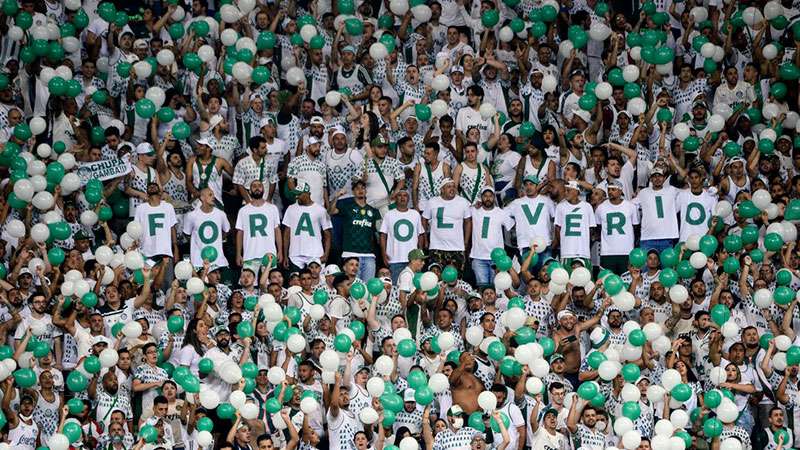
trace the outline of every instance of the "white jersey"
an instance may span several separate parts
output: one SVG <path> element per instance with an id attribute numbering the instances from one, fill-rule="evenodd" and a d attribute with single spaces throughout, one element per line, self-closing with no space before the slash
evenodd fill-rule
<path id="1" fill-rule="evenodd" d="M 142 234 L 140 247 L 143 255 L 147 258 L 162 255 L 173 257 L 172 246 L 172 232 L 173 228 L 177 223 L 177 217 L 173 206 L 166 202 L 161 201 L 158 206 L 152 206 L 148 203 L 139 204 L 136 209 L 134 220 L 140 224 L 143 230 Z"/>
<path id="2" fill-rule="evenodd" d="M 313 203 L 305 206 L 295 203 L 287 208 L 282 223 L 289 228 L 290 239 L 288 257 L 295 266 L 302 267 L 312 260 L 317 260 L 324 254 L 323 241 L 323 231 L 332 228 L 331 220 L 326 210 L 322 206 Z"/>
<path id="3" fill-rule="evenodd" d="M 633 226 L 639 224 L 639 217 L 637 208 L 632 202 L 624 200 L 619 204 L 615 205 L 608 199 L 598 206 L 595 214 L 597 223 L 601 228 L 601 250 L 600 254 L 604 256 L 615 255 L 628 255 L 634 247 L 634 230 Z"/>
<path id="4" fill-rule="evenodd" d="M 664 185 L 661 189 L 656 190 L 651 187 L 643 188 L 633 202 L 641 209 L 641 240 L 672 239 L 678 238 L 679 234 L 678 230 L 677 209 L 677 196 L 679 192 L 675 187 L 668 185 Z"/>
<path id="5" fill-rule="evenodd" d="M 468 107 L 461 108 L 458 112 L 455 123 L 456 130 L 461 131 L 465 136 L 470 127 L 477 127 L 480 131 L 480 142 L 486 142 L 493 131 L 493 125 L 490 119 L 483 119 L 479 111 L 467 106 Z"/>
<path id="6" fill-rule="evenodd" d="M 251 203 L 246 205 L 239 210 L 235 226 L 243 235 L 243 260 L 247 261 L 260 258 L 268 253 L 277 254 L 276 241 L 276 234 L 280 232 L 280 215 L 276 206 L 266 202 L 260 206 L 255 206 Z"/>
<path id="7" fill-rule="evenodd" d="M 210 262 L 217 267 L 228 267 L 228 262 L 224 255 L 222 243 L 224 235 L 230 230 L 230 224 L 225 213 L 221 210 L 217 208 L 213 208 L 211 212 L 206 213 L 199 206 L 185 216 L 183 233 L 190 236 L 190 242 L 191 246 L 190 251 L 192 265 L 196 267 L 202 267 L 203 263 L 202 255 L 202 251 L 205 247 L 210 246 L 214 247 L 217 251 L 217 256 L 216 260 Z"/>
<path id="8" fill-rule="evenodd" d="M 551 245 L 553 232 L 552 225 L 555 214 L 555 205 L 549 197 L 544 195 L 538 195 L 535 197 L 524 197 L 516 199 L 510 204 L 509 209 L 511 215 L 515 221 L 516 225 L 517 245 L 519 249 L 525 251 L 530 248 L 533 238 L 540 236 L 545 238 L 546 245 Z"/>
<path id="9" fill-rule="evenodd" d="M 591 206 L 586 201 L 580 201 L 576 204 L 572 204 L 566 201 L 563 201 L 556 206 L 554 224 L 560 228 L 560 252 L 562 258 L 590 258 L 590 228 L 596 226 L 595 214 Z"/>
<path id="10" fill-rule="evenodd" d="M 387 212 L 383 219 L 381 226 L 380 233 L 387 235 L 386 250 L 390 263 L 401 263 L 408 262 L 408 255 L 410 251 L 418 247 L 418 237 L 425 232 L 421 222 L 421 217 L 418 211 L 411 209 L 403 212 L 393 209 Z"/>
<path id="11" fill-rule="evenodd" d="M 450 200 L 446 200 L 439 196 L 429 200 L 428 205 L 423 214 L 424 218 L 429 221 L 430 243 L 429 248 L 433 250 L 456 251 L 465 251 L 465 245 L 463 225 L 465 219 L 469 219 L 471 214 L 470 205 L 463 197 L 457 196 Z"/>
<path id="12" fill-rule="evenodd" d="M 37 438 L 39 434 L 39 426 L 32 420 L 30 426 L 21 420 L 19 420 L 18 426 L 10 430 L 8 434 L 8 441 L 10 446 L 16 450 L 34 450 L 36 447 Z"/>
<path id="13" fill-rule="evenodd" d="M 680 216 L 680 240 L 685 242 L 690 235 L 705 235 L 708 231 L 710 219 L 717 201 L 717 196 L 711 194 L 705 189 L 698 195 L 693 194 L 689 188 L 680 192 L 677 197 L 677 206 Z"/>
<path id="14" fill-rule="evenodd" d="M 478 208 L 472 207 L 472 244 L 471 251 L 469 256 L 474 259 L 488 260 L 492 259 L 490 255 L 493 249 L 504 247 L 504 235 L 503 230 L 510 230 L 514 224 L 514 220 L 508 211 L 498 207 L 494 207 L 488 210 L 483 208 Z"/>

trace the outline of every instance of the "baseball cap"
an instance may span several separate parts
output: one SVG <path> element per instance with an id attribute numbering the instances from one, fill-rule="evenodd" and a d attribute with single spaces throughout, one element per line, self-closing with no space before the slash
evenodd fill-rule
<path id="1" fill-rule="evenodd" d="M 568 317 L 566 316 L 571 316 L 575 317 L 575 314 L 571 311 L 567 309 L 560 311 L 557 315 L 557 320 L 559 320 L 559 321 L 563 318 Z"/>
<path id="2" fill-rule="evenodd" d="M 549 363 L 551 364 L 557 360 L 559 360 L 559 359 L 563 361 L 565 359 L 562 353 L 555 353 L 551 355 L 549 359 Z"/>
<path id="3" fill-rule="evenodd" d="M 546 415 L 551 414 L 553 414 L 557 416 L 558 416 L 558 412 L 555 408 L 549 407 L 542 411 L 541 416 L 543 419 Z"/>
<path id="4" fill-rule="evenodd" d="M 147 155 L 155 152 L 155 150 L 153 146 L 148 142 L 142 142 L 136 146 L 136 153 L 140 155 L 144 154 Z"/>
<path id="5" fill-rule="evenodd" d="M 148 42 L 144 39 L 138 39 L 134 41 L 133 46 L 134 49 L 145 49 L 149 47 L 149 46 Z"/>
<path id="6" fill-rule="evenodd" d="M 648 382 L 652 382 L 651 381 L 647 376 L 641 375 L 643 376 L 638 377 L 635 383 L 636 384 L 638 384 L 642 381 L 647 380 Z"/>
<path id="7" fill-rule="evenodd" d="M 211 130 L 224 121 L 221 115 L 217 114 L 214 115 L 209 118 L 209 130 Z"/>
<path id="8" fill-rule="evenodd" d="M 24 267 L 20 269 L 18 276 L 27 275 L 32 276 L 32 272 L 26 267 Z"/>
<path id="9" fill-rule="evenodd" d="M 93 336 L 92 341 L 92 345 L 105 344 L 109 346 L 112 345 L 111 340 L 105 336 L 103 335 L 99 335 L 97 336 Z"/>
<path id="10" fill-rule="evenodd" d="M 344 130 L 340 127 L 335 127 L 331 133 L 331 135 L 332 137 L 338 135 L 336 134 L 341 134 L 345 136 L 346 136 L 346 134 Z"/>
<path id="11" fill-rule="evenodd" d="M 377 146 L 384 146 L 388 145 L 388 141 L 383 135 L 379 135 L 373 139 L 370 144 L 370 145 L 374 147 Z"/>
<path id="12" fill-rule="evenodd" d="M 272 116 L 268 116 L 261 119 L 259 123 L 259 128 L 269 125 L 275 126 L 275 120 Z"/>
<path id="13" fill-rule="evenodd" d="M 583 69 L 577 68 L 579 69 L 575 69 L 570 72 L 569 77 L 571 78 L 578 75 L 585 76 L 585 71 L 584 73 Z"/>
<path id="14" fill-rule="evenodd" d="M 219 325 L 215 327 L 214 327 L 211 333 L 215 336 L 223 332 L 230 334 L 230 332 L 227 327 L 223 325 Z"/>
<path id="15" fill-rule="evenodd" d="M 309 137 L 306 143 L 306 144 L 310 146 L 311 145 L 320 144 L 322 141 L 319 139 L 313 136 Z"/>
<path id="16" fill-rule="evenodd" d="M 384 277 L 379 278 L 382 283 L 392 285 L 392 282 L 391 277 L 384 276 Z"/>
<path id="17" fill-rule="evenodd" d="M 459 65 L 455 65 L 450 68 L 449 73 L 454 73 L 458 72 L 464 74 L 465 72 L 463 66 Z"/>
<path id="18" fill-rule="evenodd" d="M 697 107 L 700 107 L 707 108 L 705 101 L 701 100 L 697 100 L 693 102 L 692 107 L 693 109 Z"/>
<path id="19" fill-rule="evenodd" d="M 591 119 L 591 115 L 590 112 L 585 110 L 579 109 L 574 112 L 574 115 L 580 118 L 585 122 L 589 123 Z"/>
<path id="20" fill-rule="evenodd" d="M 296 194 L 300 194 L 310 192 L 310 187 L 308 183 L 301 179 L 298 179 L 295 187 L 292 191 Z"/>
<path id="21" fill-rule="evenodd" d="M 538 176 L 531 174 L 529 174 L 523 178 L 523 182 L 530 182 L 536 184 L 540 184 L 540 180 Z"/>
<path id="22" fill-rule="evenodd" d="M 458 405 L 453 405 L 448 409 L 447 414 L 449 416 L 460 416 L 465 415 L 464 410 Z"/>
<path id="23" fill-rule="evenodd" d="M 491 186 L 485 186 L 481 189 L 480 193 L 482 194 L 488 191 L 489 192 L 495 193 L 495 189 Z"/>
<path id="24" fill-rule="evenodd" d="M 427 256 L 422 249 L 416 248 L 414 249 L 413 249 L 408 253 L 408 257 L 409 261 L 416 260 L 423 260 L 427 258 Z"/>
<path id="25" fill-rule="evenodd" d="M 565 133 L 565 137 L 566 141 L 571 141 L 578 133 L 579 132 L 575 129 L 570 129 Z"/>
<path id="26" fill-rule="evenodd" d="M 323 125 L 324 127 L 324 121 L 322 117 L 320 116 L 313 116 L 310 120 L 310 125 Z"/>
<path id="27" fill-rule="evenodd" d="M 404 402 L 416 402 L 415 397 L 415 392 L 414 390 L 409 388 L 405 390 L 403 396 Z"/>
<path id="28" fill-rule="evenodd" d="M 611 187 L 618 189 L 623 190 L 623 186 L 621 182 L 618 180 L 609 180 L 607 183 L 608 188 L 613 188 Z"/>
<path id="29" fill-rule="evenodd" d="M 657 175 L 665 175 L 665 173 L 663 169 L 659 167 L 656 167 L 651 171 L 650 176 Z"/>
<path id="30" fill-rule="evenodd" d="M 211 147 L 211 144 L 208 139 L 204 138 L 203 138 L 196 140 L 197 145 L 201 145 Z"/>
<path id="31" fill-rule="evenodd" d="M 448 184 L 453 183 L 454 183 L 454 180 L 452 178 L 446 177 L 440 180 L 440 187 L 443 187 Z"/>
<path id="32" fill-rule="evenodd" d="M 580 191 L 580 187 L 577 182 L 573 180 L 566 183 L 565 182 L 565 187 L 568 188 Z"/>
<path id="33" fill-rule="evenodd" d="M 335 275 L 339 273 L 341 273 L 341 269 L 335 264 L 328 264 L 323 270 L 323 274 L 326 276 L 331 275 Z"/>
<path id="34" fill-rule="evenodd" d="M 73 238 L 75 241 L 82 240 L 89 240 L 90 236 L 83 230 L 79 230 L 74 236 Z"/>
<path id="35" fill-rule="evenodd" d="M 350 52 L 354 54 L 356 53 L 356 51 L 355 47 L 351 45 L 346 45 L 341 51 L 342 53 L 346 52 Z"/>

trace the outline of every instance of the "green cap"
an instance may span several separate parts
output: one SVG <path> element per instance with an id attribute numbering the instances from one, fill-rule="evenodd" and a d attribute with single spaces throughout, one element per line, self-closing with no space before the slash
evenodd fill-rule
<path id="1" fill-rule="evenodd" d="M 539 183 L 540 185 L 540 180 L 538 176 L 531 174 L 529 175 L 528 175 L 523 178 L 523 182 L 530 182 L 538 185 Z"/>
<path id="2" fill-rule="evenodd" d="M 423 260 L 427 258 L 427 256 L 421 249 L 415 248 L 408 253 L 408 257 L 409 261 L 418 260 Z"/>
<path id="3" fill-rule="evenodd" d="M 383 146 L 388 145 L 388 141 L 383 135 L 379 135 L 371 141 L 370 145 L 374 147 L 375 146 Z"/>
<path id="4" fill-rule="evenodd" d="M 565 137 L 566 141 L 571 141 L 578 133 L 579 132 L 575 129 L 571 129 L 567 131 L 566 130 Z"/>
<path id="5" fill-rule="evenodd" d="M 565 359 L 562 353 L 555 353 L 551 355 L 549 359 L 549 363 L 551 364 L 555 361 L 560 359 L 563 360 Z"/>
<path id="6" fill-rule="evenodd" d="M 304 193 L 310 192 L 310 185 L 306 182 L 304 180 L 298 179 L 295 187 L 292 192 L 298 195 Z"/>
<path id="7" fill-rule="evenodd" d="M 76 241 L 81 240 L 89 240 L 90 236 L 83 230 L 79 230 L 74 236 L 74 240 Z"/>

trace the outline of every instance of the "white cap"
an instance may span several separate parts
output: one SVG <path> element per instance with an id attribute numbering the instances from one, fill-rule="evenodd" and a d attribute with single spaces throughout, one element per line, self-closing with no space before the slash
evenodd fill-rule
<path id="1" fill-rule="evenodd" d="M 153 146 L 148 142 L 142 142 L 136 146 L 136 153 L 140 155 L 145 154 L 153 153 L 155 150 Z"/>
<path id="2" fill-rule="evenodd" d="M 209 120 L 209 130 L 213 130 L 216 126 L 223 122 L 223 119 L 221 115 L 218 114 L 212 115 Z"/>
<path id="3" fill-rule="evenodd" d="M 335 264 L 330 264 L 324 267 L 323 274 L 324 276 L 333 275 L 334 275 L 341 272 L 340 268 Z"/>

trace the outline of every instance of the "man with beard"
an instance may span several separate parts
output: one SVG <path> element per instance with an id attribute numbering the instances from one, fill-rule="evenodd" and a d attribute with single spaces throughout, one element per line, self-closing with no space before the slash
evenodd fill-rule
<path id="1" fill-rule="evenodd" d="M 237 265 L 253 270 L 256 275 L 260 271 L 262 257 L 266 254 L 277 255 L 277 261 L 282 265 L 284 261 L 283 246 L 283 236 L 280 229 L 280 215 L 277 207 L 264 199 L 265 191 L 263 182 L 259 180 L 254 180 L 250 183 L 249 202 L 239 210 L 235 226 L 237 231 L 236 238 L 236 251 Z"/>
<path id="2" fill-rule="evenodd" d="M 271 174 L 270 168 L 266 158 L 267 147 L 265 138 L 259 136 L 255 136 L 249 139 L 248 145 L 250 150 L 250 155 L 244 157 L 238 161 L 235 167 L 232 180 L 244 202 L 247 203 L 251 200 L 248 190 L 248 186 L 252 187 L 253 181 L 258 181 L 269 185 L 269 191 L 268 196 L 263 198 L 271 199 L 274 192 L 275 186 L 278 181 L 277 173 Z"/>
<path id="3" fill-rule="evenodd" d="M 478 378 L 474 374 L 477 364 L 473 355 L 468 352 L 463 352 L 459 358 L 459 365 L 452 373 L 449 378 L 454 407 L 458 406 L 460 410 L 469 414 L 480 410 L 477 400 L 478 395 L 486 389 L 485 384 Z"/>
<path id="4" fill-rule="evenodd" d="M 95 419 L 103 430 L 108 430 L 110 424 L 112 412 L 117 411 L 130 411 L 130 406 L 128 398 L 119 389 L 119 383 L 115 371 L 104 369 L 100 376 L 100 384 L 95 379 L 89 386 L 89 394 L 97 403 Z"/>
<path id="5" fill-rule="evenodd" d="M 342 257 L 358 257 L 359 265 L 358 278 L 365 280 L 372 279 L 375 275 L 376 265 L 377 243 L 375 239 L 378 230 L 377 225 L 381 218 L 381 214 L 378 210 L 367 203 L 366 183 L 362 180 L 353 180 L 352 185 L 353 197 L 336 202 L 330 205 L 328 213 L 332 216 L 339 216 L 342 220 L 343 224 L 341 232 L 343 236 L 342 251 Z"/>
<path id="6" fill-rule="evenodd" d="M 462 140 L 466 142 L 466 131 L 473 127 L 477 127 L 480 132 L 480 142 L 486 142 L 493 130 L 493 124 L 492 119 L 484 119 L 481 115 L 479 109 L 484 100 L 484 91 L 482 87 L 475 85 L 467 87 L 467 107 L 461 108 L 458 112 L 456 118 L 456 131 Z"/>
<path id="7" fill-rule="evenodd" d="M 432 260 L 444 266 L 450 264 L 462 272 L 464 265 L 464 250 L 469 248 L 472 234 L 471 205 L 461 196 L 456 196 L 456 185 L 452 179 L 447 178 L 442 180 L 439 196 L 433 198 L 429 201 L 428 206 L 423 213 L 423 225 L 429 232 L 429 244 Z"/>
<path id="8" fill-rule="evenodd" d="M 522 101 L 518 99 L 514 99 L 510 101 L 508 112 L 508 119 L 502 126 L 502 132 L 510 134 L 516 138 L 519 137 L 519 126 L 526 120 L 524 114 L 524 109 Z"/>
<path id="9" fill-rule="evenodd" d="M 702 375 L 706 373 L 706 367 L 711 367 L 710 358 L 710 345 L 715 336 L 720 333 L 711 330 L 711 320 L 708 311 L 701 310 L 694 313 L 694 326 L 695 332 L 691 334 L 692 347 L 694 358 L 694 367 L 698 374 Z M 693 292 L 696 283 L 693 283 L 692 290 Z"/>
<path id="10" fill-rule="evenodd" d="M 335 373 L 335 382 L 330 397 L 330 405 L 327 412 L 327 421 L 329 428 L 329 440 L 331 448 L 335 448 L 344 449 L 349 448 L 357 432 L 363 431 L 363 425 L 354 412 L 350 410 L 350 393 L 349 389 L 343 389 L 342 375 L 338 372 Z M 325 389 L 329 389 L 329 385 L 325 385 Z"/>
<path id="11" fill-rule="evenodd" d="M 673 314 L 673 307 L 667 296 L 667 292 L 661 281 L 655 281 L 650 285 L 649 294 L 642 302 L 642 308 L 646 307 L 652 309 L 654 313 L 656 323 L 665 323 Z"/>
<path id="12" fill-rule="evenodd" d="M 327 169 L 320 157 L 320 154 L 322 141 L 314 137 L 310 137 L 306 142 L 306 149 L 303 154 L 293 159 L 289 164 L 287 168 L 287 184 L 289 189 L 292 190 L 296 187 L 299 179 L 305 180 L 311 188 L 310 193 L 314 203 L 328 207 L 327 175 Z"/>
<path id="13" fill-rule="evenodd" d="M 472 262 L 472 268 L 476 278 L 476 284 L 479 289 L 491 285 L 495 275 L 491 255 L 492 250 L 504 247 L 504 232 L 510 231 L 514 224 L 514 220 L 508 211 L 496 206 L 494 187 L 486 186 L 482 190 L 480 196 L 480 207 L 471 207 L 472 224 L 472 245 L 470 255 Z"/>
<path id="14" fill-rule="evenodd" d="M 599 323 L 606 310 L 611 304 L 611 298 L 607 297 L 594 316 L 589 320 L 578 323 L 577 318 L 573 312 L 566 309 L 558 312 L 557 316 L 558 326 L 552 335 L 556 345 L 556 351 L 564 356 L 566 377 L 570 380 L 572 385 L 576 387 L 578 380 L 578 373 L 581 366 L 581 351 L 580 344 L 583 340 L 582 333 L 592 328 Z"/>
<path id="15" fill-rule="evenodd" d="M 337 127 L 332 132 L 330 137 L 331 147 L 330 151 L 326 151 L 323 157 L 326 169 L 326 173 L 329 185 L 329 191 L 341 199 L 352 196 L 351 185 L 351 181 L 359 175 L 359 169 L 363 164 L 364 159 L 361 153 L 357 149 L 348 147 L 347 135 L 342 129 Z M 314 119 L 312 119 L 312 131 L 314 126 Z"/>
<path id="16" fill-rule="evenodd" d="M 508 433 L 509 437 L 508 450 L 520 450 L 524 449 L 527 435 L 526 423 L 520 408 L 514 403 L 514 391 L 500 383 L 496 383 L 491 386 L 491 391 L 495 396 L 497 400 L 497 410 L 506 415 L 509 419 Z M 503 439 L 500 432 L 494 432 L 494 442 L 502 442 Z"/>
<path id="17" fill-rule="evenodd" d="M 597 410 L 585 400 L 576 398 L 572 402 L 567 420 L 567 427 L 569 431 L 575 435 L 580 443 L 581 448 L 589 450 L 602 450 L 606 448 L 605 442 L 606 436 L 602 429 L 598 427 L 599 424 L 598 419 Z M 580 415 L 581 423 L 577 422 Z"/>
<path id="18" fill-rule="evenodd" d="M 720 198 L 727 200 L 732 203 L 736 202 L 738 193 L 742 191 L 751 192 L 751 181 L 749 176 L 745 169 L 745 159 L 739 156 L 735 156 L 726 162 L 727 172 L 728 175 L 722 178 L 720 182 L 719 189 Z"/>

